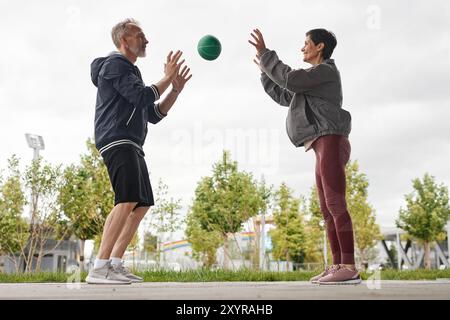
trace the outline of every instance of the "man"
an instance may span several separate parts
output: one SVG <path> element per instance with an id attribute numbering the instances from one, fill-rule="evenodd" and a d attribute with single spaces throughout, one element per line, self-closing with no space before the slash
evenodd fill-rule
<path id="1" fill-rule="evenodd" d="M 140 222 L 154 202 L 153 195 L 143 151 L 143 147 L 147 133 L 147 121 L 155 124 L 164 118 L 177 99 L 187 81 L 191 78 L 190 69 L 183 65 L 184 60 L 180 61 L 182 51 L 169 52 L 164 68 L 164 77 L 158 82 L 150 86 L 145 86 L 138 68 L 134 64 L 138 57 L 145 57 L 148 42 L 137 21 L 128 18 L 114 26 L 111 33 L 113 41 L 118 50 L 105 57 L 95 59 L 91 66 L 91 75 L 94 85 L 98 88 L 95 115 L 95 143 L 106 165 L 115 195 L 115 205 L 105 222 L 100 248 L 93 268 L 86 279 L 87 284 L 128 284 L 132 282 L 141 282 L 142 278 L 132 274 L 122 266 L 122 257 L 138 228 Z M 156 103 L 171 84 L 172 89 L 160 103 Z"/>
<path id="2" fill-rule="evenodd" d="M 301 51 L 303 55 L 303 61 L 312 65 L 307 69 L 293 69 L 280 61 L 275 51 L 267 49 L 262 34 L 258 29 L 254 29 L 251 35 L 253 39 L 248 41 L 257 49 L 255 62 L 261 70 L 261 82 L 266 92 L 274 101 L 283 106 L 289 107 L 286 125 L 289 138 L 296 147 L 304 146 L 306 151 L 313 149 L 316 156 L 316 182 L 320 203 L 333 256 L 333 265 L 320 274 L 310 280 L 314 283 L 325 284 L 357 284 L 361 282 L 359 272 L 355 269 L 354 250 L 354 242 L 352 221 L 347 209 L 345 195 L 346 185 L 345 168 L 350 156 L 351 149 L 348 137 L 351 130 L 351 116 L 346 110 L 342 109 L 342 91 L 340 74 L 331 56 L 336 45 L 337 41 L 333 33 L 324 29 L 313 29 L 306 33 L 306 39 Z"/>

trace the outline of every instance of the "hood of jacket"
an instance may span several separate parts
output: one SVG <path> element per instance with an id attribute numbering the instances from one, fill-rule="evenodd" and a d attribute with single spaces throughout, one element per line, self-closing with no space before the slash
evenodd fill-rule
<path id="1" fill-rule="evenodd" d="M 93 60 L 91 64 L 91 79 L 93 84 L 97 87 L 98 85 L 98 78 L 101 73 L 102 68 L 105 63 L 113 59 L 120 59 L 125 61 L 131 65 L 133 65 L 130 61 L 119 52 L 117 51 L 113 51 L 108 55 L 104 57 L 100 57 Z"/>

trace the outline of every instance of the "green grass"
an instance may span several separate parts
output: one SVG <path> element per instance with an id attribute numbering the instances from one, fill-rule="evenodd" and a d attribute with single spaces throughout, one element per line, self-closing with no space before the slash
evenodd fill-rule
<path id="1" fill-rule="evenodd" d="M 154 271 L 138 272 L 138 274 L 143 277 L 145 282 L 210 282 L 243 281 L 308 281 L 312 276 L 317 274 L 317 272 L 304 271 L 288 272 L 262 272 L 250 270 L 231 271 L 223 270 L 211 271 L 213 270 L 195 270 L 179 272 L 173 271 L 158 270 Z M 72 274 L 44 272 L 40 273 L 16 274 L 8 274 L 0 273 L 0 283 L 64 283 L 71 280 L 77 282 L 79 281 Z M 411 271 L 383 270 L 380 274 L 382 280 L 435 280 L 439 278 L 450 278 L 450 269 L 444 270 L 417 270 Z M 361 272 L 362 279 L 366 280 L 371 277 L 374 273 Z M 83 282 L 88 273 L 83 273 L 80 278 Z"/>
<path id="2" fill-rule="evenodd" d="M 450 278 L 450 269 L 440 270 L 429 270 L 421 269 L 415 270 L 401 271 L 390 269 L 381 271 L 380 275 L 382 280 L 434 280 L 442 278 Z M 362 279 L 367 279 L 368 276 L 372 276 L 373 274 L 362 273 Z"/>
<path id="3" fill-rule="evenodd" d="M 183 282 L 205 282 L 228 281 L 306 281 L 314 275 L 314 272 L 262 272 L 251 270 L 230 271 L 224 270 L 219 270 L 215 271 L 209 270 L 193 270 L 191 271 L 180 272 L 168 271 L 150 271 L 142 273 L 141 274 L 146 282 L 162 281 Z"/>
<path id="4" fill-rule="evenodd" d="M 41 272 L 39 273 L 18 273 L 10 274 L 0 273 L 0 283 L 39 283 L 43 282 L 46 283 L 50 282 L 57 283 L 65 283 L 71 275 L 64 273 Z M 81 278 L 85 279 L 85 276 Z"/>

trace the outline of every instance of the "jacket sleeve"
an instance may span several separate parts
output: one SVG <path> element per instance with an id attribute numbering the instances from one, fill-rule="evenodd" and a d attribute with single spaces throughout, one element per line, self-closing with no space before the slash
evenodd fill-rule
<path id="1" fill-rule="evenodd" d="M 148 122 L 155 124 L 162 120 L 163 118 L 167 116 L 167 115 L 162 113 L 159 108 L 159 102 L 158 104 L 154 104 L 154 103 L 148 106 Z"/>
<path id="2" fill-rule="evenodd" d="M 262 55 L 260 59 L 260 65 L 262 70 L 267 74 L 270 79 L 281 87 L 295 93 L 304 93 L 312 90 L 316 87 L 328 82 L 335 81 L 335 76 L 333 71 L 328 66 L 321 64 L 308 69 L 298 69 L 294 70 L 280 60 L 279 59 L 275 51 L 269 50 L 267 49 Z"/>
<path id="3" fill-rule="evenodd" d="M 293 96 L 293 93 L 286 89 L 282 88 L 277 84 L 271 80 L 267 74 L 263 72 L 261 75 L 261 82 L 263 86 L 266 93 L 276 102 L 280 105 L 283 106 L 289 106 Z"/>
<path id="4" fill-rule="evenodd" d="M 134 72 L 130 65 L 119 59 L 116 59 L 105 62 L 99 75 L 103 78 L 110 81 L 115 90 L 125 99 L 135 107 L 138 108 L 148 108 L 154 104 L 154 102 L 160 98 L 158 90 L 155 85 L 149 86 L 145 86 L 143 82 Z"/>

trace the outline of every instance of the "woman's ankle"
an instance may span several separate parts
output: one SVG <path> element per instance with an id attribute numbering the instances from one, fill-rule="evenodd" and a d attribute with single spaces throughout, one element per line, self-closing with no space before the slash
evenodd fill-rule
<path id="1" fill-rule="evenodd" d="M 356 272 L 356 268 L 355 264 L 341 264 L 338 266 L 346 268 L 350 270 L 355 270 Z"/>

